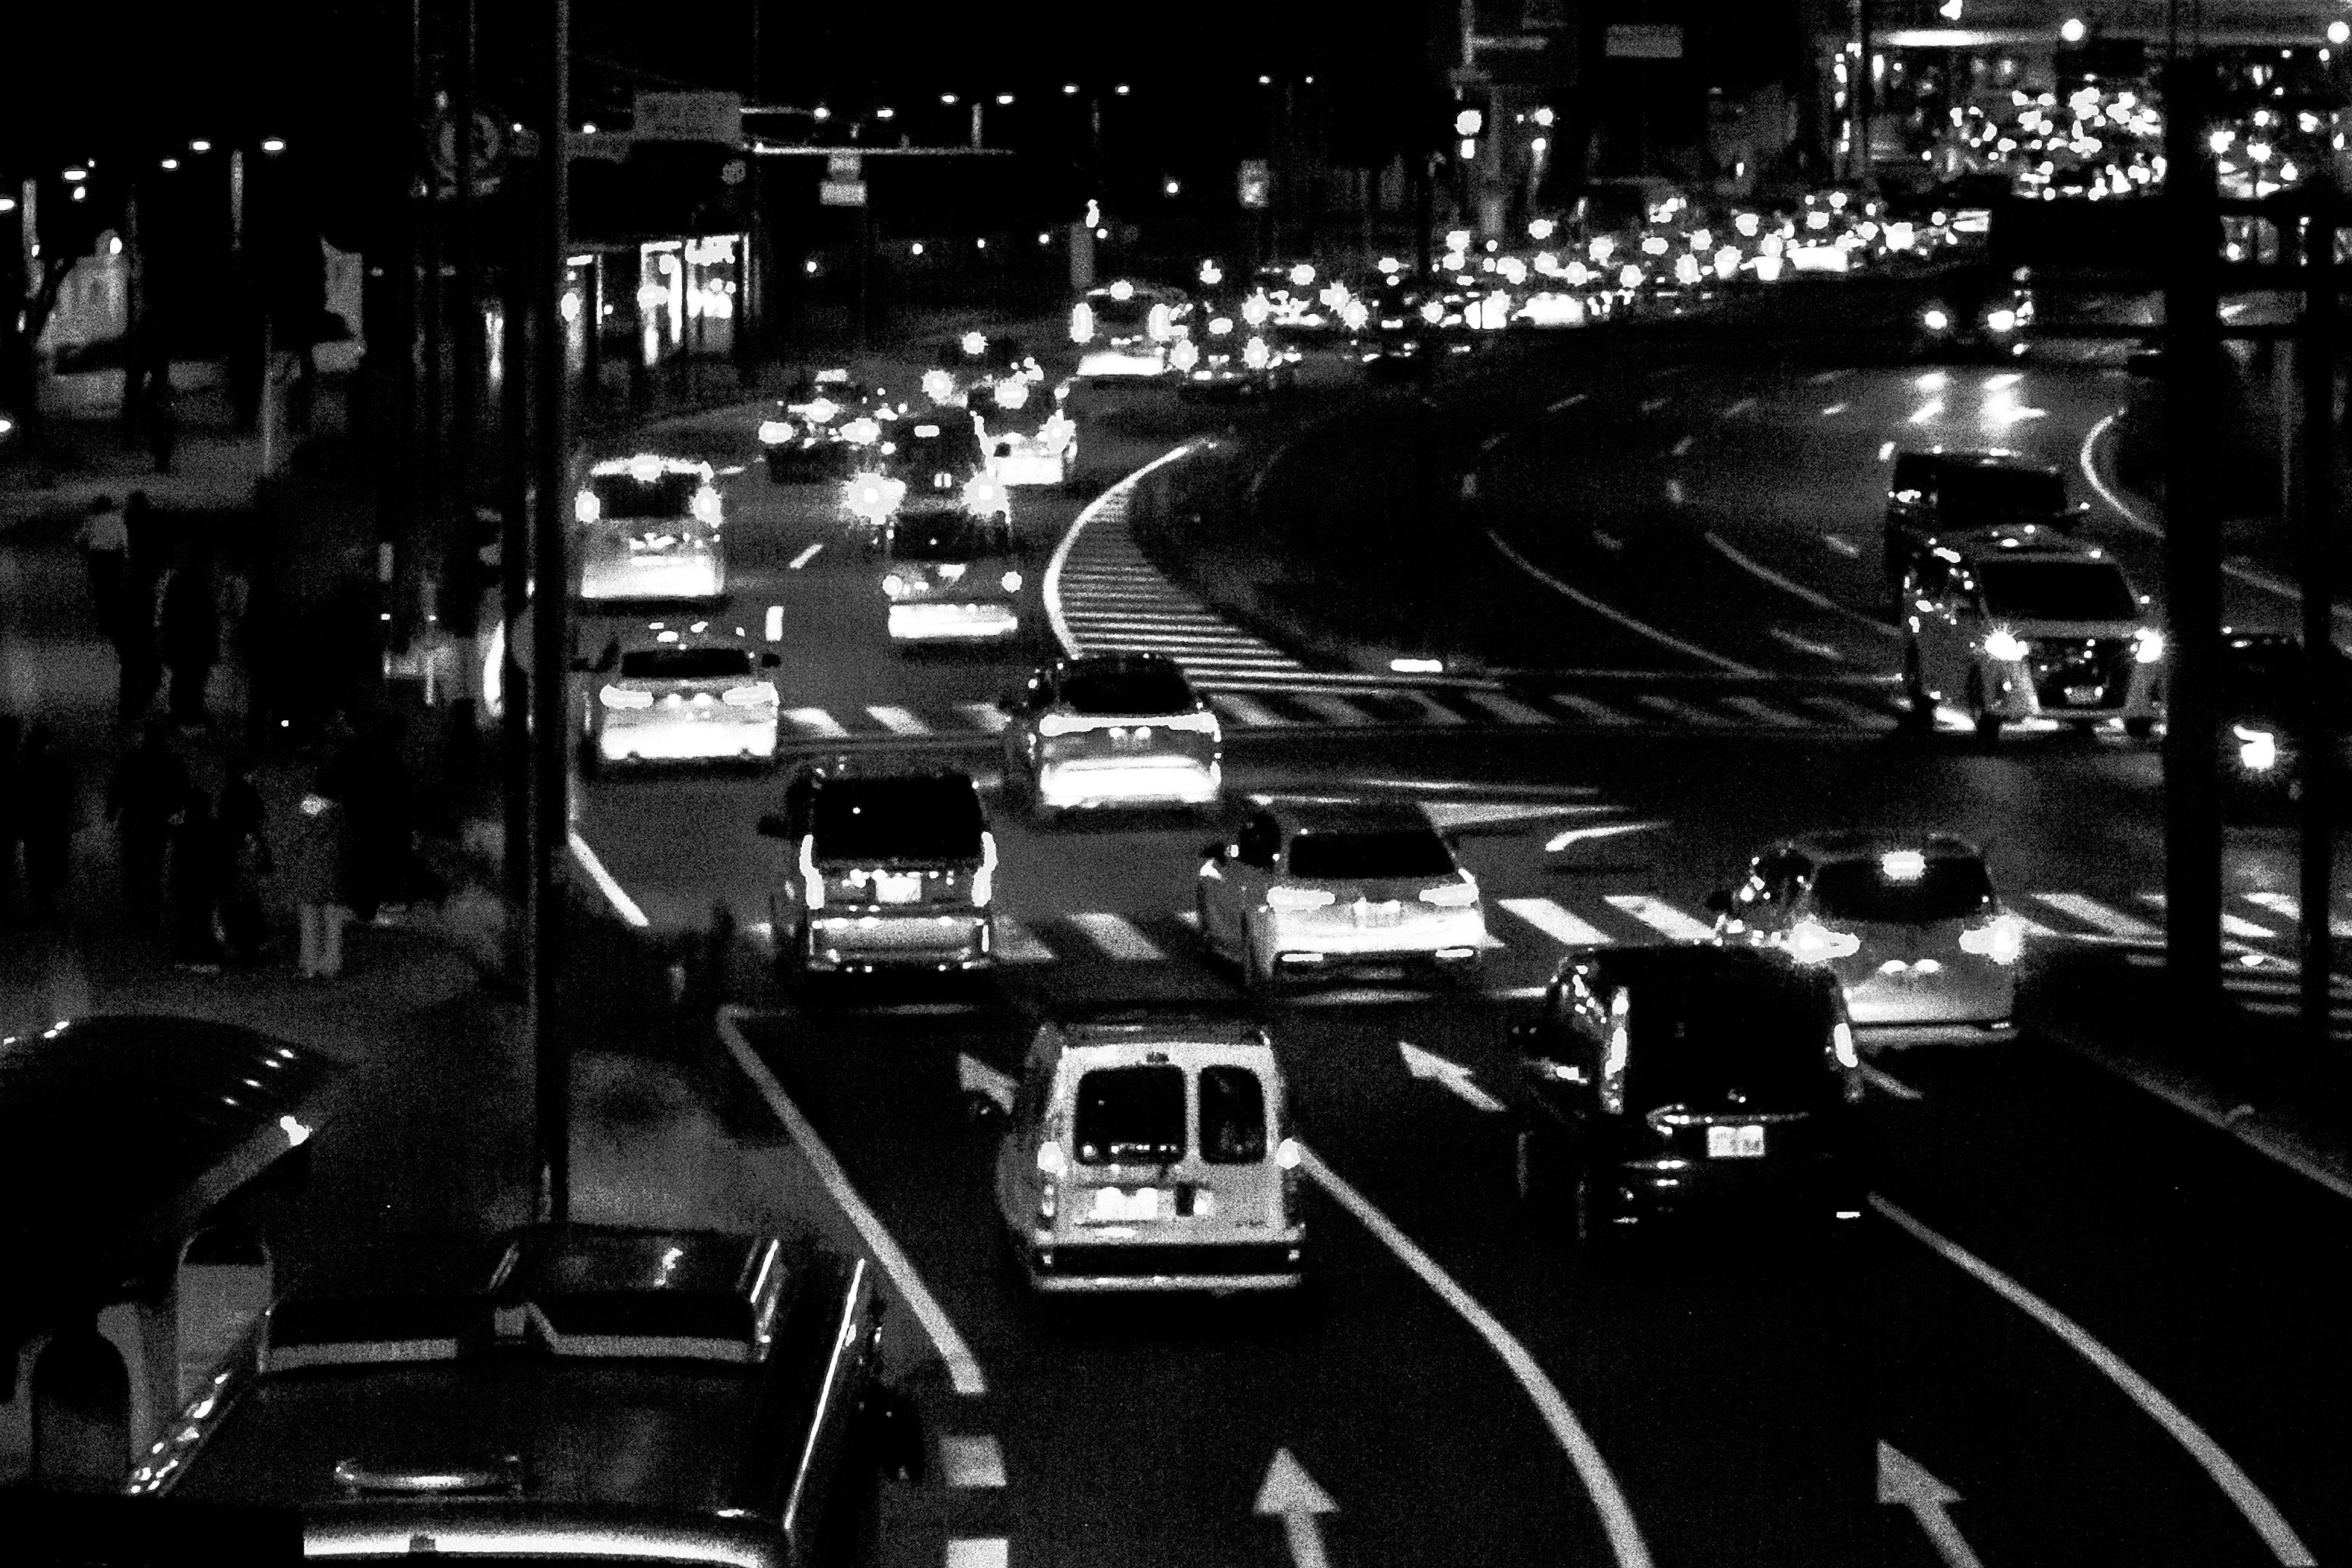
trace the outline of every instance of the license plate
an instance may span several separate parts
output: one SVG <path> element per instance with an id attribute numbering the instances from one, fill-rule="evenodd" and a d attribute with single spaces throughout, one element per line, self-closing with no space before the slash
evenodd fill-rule
<path id="1" fill-rule="evenodd" d="M 2105 698 L 2105 687 L 2097 685 L 2084 686 L 2071 686 L 2064 688 L 2064 699 L 2071 704 L 2089 705 L 2097 703 Z"/>
<path id="2" fill-rule="evenodd" d="M 1151 733 L 1148 727 L 1129 731 L 1113 730 L 1110 734 L 1113 750 L 1128 752 L 1139 752 L 1150 746 Z"/>
<path id="3" fill-rule="evenodd" d="M 921 892 L 921 878 L 918 873 L 883 873 L 877 875 L 875 881 L 877 901 L 887 904 L 905 904 L 919 901 Z"/>
<path id="4" fill-rule="evenodd" d="M 1739 1125 L 1711 1125 L 1707 1127 L 1707 1153 L 1710 1158 L 1761 1158 L 1765 1153 L 1765 1129 L 1762 1125 L 1743 1124 Z"/>
<path id="5" fill-rule="evenodd" d="M 1361 927 L 1394 927 L 1402 922 L 1402 904 L 1396 901 L 1376 902 L 1366 901 L 1356 904 L 1354 910 L 1357 924 Z"/>
<path id="6" fill-rule="evenodd" d="M 1160 1216 L 1162 1189 L 1151 1188 L 1126 1189 L 1116 1187 L 1096 1188 L 1091 1216 L 1096 1221 L 1150 1221 Z"/>

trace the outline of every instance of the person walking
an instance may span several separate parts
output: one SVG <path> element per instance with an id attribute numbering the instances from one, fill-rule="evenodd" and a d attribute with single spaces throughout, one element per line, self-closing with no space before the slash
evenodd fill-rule
<path id="1" fill-rule="evenodd" d="M 221 966 L 219 944 L 215 931 L 222 881 L 222 849 L 211 800 L 201 789 L 190 788 L 172 817 L 167 879 L 173 957 L 180 968 L 200 973 L 218 973 Z"/>
<path id="2" fill-rule="evenodd" d="M 205 552 L 191 548 L 163 587 L 158 631 L 161 658 L 171 673 L 168 710 L 173 721 L 184 727 L 200 728 L 206 725 L 205 691 L 220 649 L 220 617 L 210 562 Z"/>
<path id="3" fill-rule="evenodd" d="M 345 901 L 345 819 L 342 803 L 315 785 L 299 799 L 284 869 L 285 882 L 297 905 L 299 933 L 299 969 L 305 978 L 332 978 L 340 973 L 342 962 L 342 929 L 350 912 Z"/>
<path id="4" fill-rule="evenodd" d="M 129 530 L 122 512 L 109 495 L 96 496 L 75 538 L 84 562 L 98 626 L 110 642 L 117 641 L 117 628 L 122 611 L 130 542 Z"/>
<path id="5" fill-rule="evenodd" d="M 106 816 L 118 828 L 122 898 L 132 922 L 153 925 L 160 912 L 163 868 L 171 820 L 192 788 L 186 768 L 171 744 L 169 727 L 159 721 L 149 721 L 138 745 L 119 763 L 107 791 Z"/>
<path id="6" fill-rule="evenodd" d="M 226 960 L 244 966 L 258 963 L 268 933 L 263 889 L 274 867 L 266 835 L 266 807 L 253 781 L 251 759 L 240 758 L 231 763 L 220 798 L 217 825 L 222 847 L 224 881 L 220 900 L 220 929 Z"/>
<path id="7" fill-rule="evenodd" d="M 72 766 L 55 748 L 53 733 L 46 721 L 37 721 L 28 730 L 16 773 L 19 805 L 16 827 L 23 847 L 26 879 L 36 919 L 53 919 L 69 874 L 72 837 L 77 826 L 78 798 Z"/>

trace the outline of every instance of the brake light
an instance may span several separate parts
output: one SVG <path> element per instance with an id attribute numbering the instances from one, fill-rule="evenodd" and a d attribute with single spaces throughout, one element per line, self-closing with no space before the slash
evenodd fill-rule
<path id="1" fill-rule="evenodd" d="M 1066 1172 L 1066 1160 L 1057 1140 L 1047 1140 L 1040 1144 L 1035 1158 L 1035 1167 L 1041 1173 L 1053 1177 L 1059 1177 Z"/>
<path id="2" fill-rule="evenodd" d="M 575 495 L 575 520 L 582 524 L 593 524 L 601 515 L 601 504 L 598 498 L 593 491 L 583 489 Z"/>
<path id="3" fill-rule="evenodd" d="M 735 707 L 756 707 L 772 705 L 776 696 L 773 687 L 762 683 L 728 689 L 722 695 L 722 700 L 726 704 Z"/>
<path id="4" fill-rule="evenodd" d="M 2025 934 L 2025 922 L 2014 914 L 2000 913 L 1982 924 L 1964 929 L 1958 935 L 1958 944 L 1963 952 L 1990 958 L 2000 965 L 2014 964 L 2021 957 Z"/>
<path id="5" fill-rule="evenodd" d="M 600 690 L 600 700 L 607 709 L 628 710 L 641 710 L 652 708 L 654 701 L 652 693 L 616 687 L 608 684 Z"/>
<path id="6" fill-rule="evenodd" d="M 1852 1026 L 1848 1021 L 1841 1019 L 1834 1023 L 1832 1033 L 1832 1053 L 1839 1067 L 1852 1070 L 1859 1067 Z"/>
<path id="7" fill-rule="evenodd" d="M 962 500 L 966 510 L 977 515 L 985 516 L 1003 509 L 1005 505 L 1005 493 L 1003 486 L 996 481 L 982 476 L 976 475 L 966 481 L 962 490 Z"/>
<path id="8" fill-rule="evenodd" d="M 1221 740 L 1221 728 L 1215 714 L 1204 710 L 1190 714 L 1179 715 L 1153 721 L 1169 730 L 1208 734 L 1213 740 Z"/>
<path id="9" fill-rule="evenodd" d="M 1793 959 L 1801 963 L 1818 963 L 1850 955 L 1858 951 L 1860 940 L 1857 935 L 1833 930 L 1812 919 L 1801 920 L 1790 928 L 1781 944 Z"/>
<path id="10" fill-rule="evenodd" d="M 803 892 L 806 907 L 812 910 L 824 908 L 825 901 L 825 892 L 822 876 L 814 858 L 814 835 L 803 835 L 799 854 L 799 863 L 803 883 Z"/>
<path id="11" fill-rule="evenodd" d="M 1045 737 L 1054 737 L 1078 731 L 1088 727 L 1085 721 L 1062 714 L 1049 712 L 1039 719 L 1037 726 L 1038 733 Z"/>
<path id="12" fill-rule="evenodd" d="M 1458 908 L 1475 905 L 1478 901 L 1479 894 L 1474 879 L 1465 871 L 1462 882 L 1442 885 L 1424 889 L 1420 894 L 1421 900 L 1434 906 Z"/>
<path id="13" fill-rule="evenodd" d="M 2025 659 L 2030 652 L 2029 645 L 2006 627 L 1997 627 L 1985 637 L 1982 647 L 1987 658 L 2001 662 L 2016 662 Z"/>
<path id="14" fill-rule="evenodd" d="M 1095 335 L 1096 328 L 1093 310 L 1088 303 L 1080 302 L 1072 310 L 1070 334 L 1073 342 L 1083 344 L 1091 342 Z"/>
<path id="15" fill-rule="evenodd" d="M 992 832 L 984 830 L 982 836 L 982 865 L 971 879 L 971 902 L 978 907 L 986 908 L 992 900 L 993 873 L 997 865 L 997 849 Z"/>
<path id="16" fill-rule="evenodd" d="M 1622 1115 L 1625 1106 L 1624 1080 L 1630 1054 L 1630 991 L 1621 986 L 1613 992 L 1609 1006 L 1610 1028 L 1598 1085 L 1599 1104 L 1604 1114 Z"/>
<path id="17" fill-rule="evenodd" d="M 777 445 L 792 440 L 795 429 L 789 421 L 778 420 L 766 420 L 759 426 L 758 437 L 762 445 Z"/>
<path id="18" fill-rule="evenodd" d="M 720 523 L 722 515 L 720 496 L 715 489 L 706 486 L 698 489 L 692 502 L 692 514 L 699 522 L 715 527 Z"/>
<path id="19" fill-rule="evenodd" d="M 895 599 L 903 595 L 907 588 L 907 581 L 895 572 L 884 577 L 882 584 L 887 596 Z"/>
<path id="20" fill-rule="evenodd" d="M 1335 902 L 1335 895 L 1328 890 L 1276 885 L 1267 889 L 1266 901 L 1269 908 L 1277 910 L 1294 911 L 1328 906 Z"/>

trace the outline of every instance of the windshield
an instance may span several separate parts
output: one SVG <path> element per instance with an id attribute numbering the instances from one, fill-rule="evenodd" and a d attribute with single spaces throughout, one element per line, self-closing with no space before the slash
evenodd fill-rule
<path id="1" fill-rule="evenodd" d="M 1452 876 L 1456 868 L 1444 839 L 1433 829 L 1401 829 L 1363 832 L 1312 832 L 1298 834 L 1291 843 L 1288 865 L 1290 872 L 1303 878 L 1347 879 L 1421 878 Z"/>
<path id="2" fill-rule="evenodd" d="M 1196 706 L 1194 696 L 1181 671 L 1171 665 L 1157 664 L 1077 669 L 1064 676 L 1059 699 L 1078 713 L 1092 715 L 1153 715 L 1192 713 Z"/>
<path id="3" fill-rule="evenodd" d="M 1667 1105 L 1685 1104 L 1713 1110 L 1735 1089 L 1754 1110 L 1806 1109 L 1835 1093 L 1839 1085 L 1825 1065 L 1833 1020 L 1825 994 L 1801 993 L 1790 984 L 1731 983 L 1667 987 L 1656 984 L 1639 987 L 1631 1005 L 1627 1096 L 1628 1110 L 1639 1113 Z"/>
<path id="4" fill-rule="evenodd" d="M 2031 621 L 2131 621 L 2138 618 L 2138 607 L 2119 569 L 2106 562 L 2015 561 L 1986 563 L 1979 573 L 1986 609 L 1991 616 Z"/>
<path id="5" fill-rule="evenodd" d="M 1077 1160 L 1085 1164 L 1131 1163 L 1168 1164 L 1181 1158 L 1184 1151 L 1185 1110 L 1184 1073 L 1174 1065 L 1145 1065 L 1087 1071 L 1078 1084 L 1074 1130 Z"/>
<path id="6" fill-rule="evenodd" d="M 980 466 L 982 457 L 977 434 L 964 415 L 957 414 L 957 424 L 936 424 L 930 420 L 922 422 L 938 432 L 930 437 L 918 435 L 901 425 L 895 437 L 898 445 L 898 462 L 903 470 L 923 477 L 941 470 L 967 473 Z"/>
<path id="7" fill-rule="evenodd" d="M 690 515 L 693 500 L 701 484 L 699 476 L 690 472 L 663 473 L 649 481 L 640 481 L 625 473 L 593 476 L 590 483 L 604 519 L 682 518 Z"/>
<path id="8" fill-rule="evenodd" d="M 2050 518 L 2063 513 L 2066 502 L 2063 481 L 2057 474 L 2033 470 L 1956 465 L 1944 468 L 1938 484 L 1937 506 L 1945 522 L 2030 521 Z"/>
<path id="9" fill-rule="evenodd" d="M 1139 294 L 1122 301 L 1106 295 L 1089 299 L 1087 302 L 1097 329 L 1108 332 L 1127 333 L 1142 332 L 1147 326 L 1150 302 Z"/>
<path id="10" fill-rule="evenodd" d="M 1983 910 L 1993 897 L 1990 876 L 1981 858 L 1954 856 L 1927 858 L 1923 873 L 1905 880 L 1885 876 L 1879 859 L 1836 861 L 1822 867 L 1812 881 L 1814 900 L 1822 914 L 1835 921 L 1917 924 L 1969 918 Z"/>
<path id="11" fill-rule="evenodd" d="M 1255 1072 L 1238 1065 L 1202 1068 L 1198 1076 L 1201 1150 L 1204 1160 L 1212 1163 L 1253 1163 L 1264 1160 L 1266 1152 L 1267 1131 L 1264 1089 Z"/>
<path id="12" fill-rule="evenodd" d="M 668 647 L 624 653 L 618 671 L 624 679 L 667 680 L 710 680 L 747 675 L 752 668 L 751 656 L 747 650 L 726 647 Z"/>
<path id="13" fill-rule="evenodd" d="M 968 779 L 923 777 L 834 780 L 817 793 L 812 822 L 817 857 L 835 861 L 968 861 L 981 859 L 983 820 L 976 794 Z"/>
<path id="14" fill-rule="evenodd" d="M 1010 542 L 1003 526 L 977 519 L 945 516 L 915 520 L 902 519 L 894 525 L 890 539 L 890 554 L 894 559 L 915 562 L 960 562 L 981 556 L 1010 553 Z"/>

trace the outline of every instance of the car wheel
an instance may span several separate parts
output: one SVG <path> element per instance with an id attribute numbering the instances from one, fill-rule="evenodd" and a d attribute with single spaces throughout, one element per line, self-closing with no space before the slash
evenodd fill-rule
<path id="1" fill-rule="evenodd" d="M 1282 980 L 1270 961 L 1261 957 L 1255 943 L 1250 942 L 1244 931 L 1242 962 L 1245 989 L 1254 995 L 1271 996 L 1277 994 L 1282 988 Z"/>
<path id="2" fill-rule="evenodd" d="M 1903 673 L 1904 691 L 1908 707 L 1907 715 L 1909 721 L 1917 726 L 1931 726 L 1935 716 L 1935 703 L 1926 686 L 1921 656 L 1916 643 L 1913 642 L 1906 647 Z"/>
<path id="3" fill-rule="evenodd" d="M 583 737 L 579 746 L 579 773 L 583 779 L 593 780 L 600 776 L 603 761 L 600 749 L 593 737 Z"/>
<path id="4" fill-rule="evenodd" d="M 1989 748 L 1997 742 L 2004 724 L 2002 716 L 1990 710 L 1987 700 L 1981 672 L 1971 672 L 1968 689 L 1968 699 L 1977 738 Z"/>
<path id="5" fill-rule="evenodd" d="M 2124 725 L 2126 734 L 2135 740 L 2145 740 L 2152 735 L 2156 721 L 2153 717 L 2133 717 L 2126 719 Z"/>
<path id="6" fill-rule="evenodd" d="M 1222 961 L 1227 957 L 1216 941 L 1208 900 L 1204 890 L 1196 887 L 1195 908 L 1198 931 L 1206 951 L 1212 957 Z"/>

